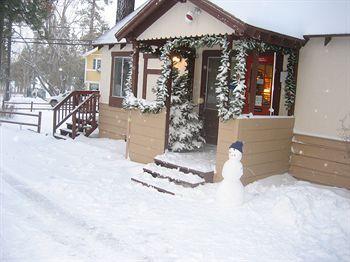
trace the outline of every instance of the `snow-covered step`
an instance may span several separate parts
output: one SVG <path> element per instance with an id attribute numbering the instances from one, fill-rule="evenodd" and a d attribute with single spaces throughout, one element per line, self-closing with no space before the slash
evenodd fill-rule
<path id="1" fill-rule="evenodd" d="M 67 128 L 64 128 L 60 129 L 60 134 L 63 136 L 65 136 L 69 135 L 69 137 L 72 137 L 72 130 Z M 79 136 L 80 134 L 80 132 L 78 132 L 77 131 L 76 136 Z"/>
<path id="2" fill-rule="evenodd" d="M 64 136 L 56 133 L 55 135 L 54 133 L 54 137 L 57 139 L 62 140 L 66 140 L 67 138 L 67 136 Z"/>
<path id="3" fill-rule="evenodd" d="M 145 173 L 141 173 L 143 174 L 136 175 L 131 178 L 132 181 L 138 183 L 142 185 L 156 190 L 160 192 L 172 195 L 178 194 L 177 195 L 181 194 L 180 192 L 181 188 L 182 190 L 186 190 L 186 189 L 168 181 L 167 179 L 162 179 L 154 177 L 149 174 Z"/>
<path id="4" fill-rule="evenodd" d="M 177 164 L 179 163 L 176 164 L 159 159 L 158 156 L 154 159 L 155 164 L 171 169 L 175 169 L 179 170 L 184 173 L 189 173 L 194 174 L 204 179 L 206 183 L 213 183 L 214 171 L 206 172 L 202 172 L 202 171 L 187 167 Z"/>
<path id="5" fill-rule="evenodd" d="M 171 182 L 173 182 L 176 184 L 181 185 L 185 187 L 195 187 L 197 186 L 205 183 L 205 180 L 199 176 L 195 174 L 191 173 L 185 173 L 177 169 L 168 168 L 163 166 L 158 165 L 154 163 L 150 163 L 152 164 L 148 164 L 143 168 L 144 172 L 148 173 L 155 177 L 164 178 L 162 179 L 167 179 Z"/>

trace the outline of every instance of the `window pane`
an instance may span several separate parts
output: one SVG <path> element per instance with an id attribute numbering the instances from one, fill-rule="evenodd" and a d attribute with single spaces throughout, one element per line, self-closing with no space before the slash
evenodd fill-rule
<path id="1" fill-rule="evenodd" d="M 123 62 L 123 58 L 121 57 L 117 57 L 115 58 L 114 59 L 114 71 L 112 96 L 118 97 L 122 96 L 122 81 L 121 83 L 122 77 L 122 71 L 123 67 L 122 66 Z"/>
<path id="2" fill-rule="evenodd" d="M 98 59 L 96 61 L 96 68 L 97 70 L 101 68 L 101 61 L 102 60 Z"/>

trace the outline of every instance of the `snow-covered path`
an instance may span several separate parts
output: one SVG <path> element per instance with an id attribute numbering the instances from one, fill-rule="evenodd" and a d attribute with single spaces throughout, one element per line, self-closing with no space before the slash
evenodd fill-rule
<path id="1" fill-rule="evenodd" d="M 142 165 L 124 159 L 124 142 L 104 139 L 90 139 L 81 137 L 74 141 L 61 141 L 45 135 L 5 126 L 0 127 L 1 219 L 0 261 L 275 261 L 350 261 L 350 191 L 316 186 L 305 182 L 298 182 L 286 175 L 260 181 L 247 187 L 247 202 L 241 207 L 231 210 L 222 210 L 216 206 L 215 198 L 216 185 L 206 185 L 196 189 L 184 189 L 182 196 L 172 196 L 159 193 L 131 182 L 129 177 L 142 171 Z"/>

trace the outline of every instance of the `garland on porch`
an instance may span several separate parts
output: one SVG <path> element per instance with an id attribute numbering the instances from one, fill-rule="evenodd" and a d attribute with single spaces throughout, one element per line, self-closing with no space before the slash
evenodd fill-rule
<path id="1" fill-rule="evenodd" d="M 249 51 L 255 49 L 260 53 L 268 51 L 281 52 L 285 55 L 288 55 L 287 76 L 285 83 L 285 106 L 287 110 L 291 109 L 294 104 L 296 91 L 295 72 L 295 66 L 297 62 L 297 55 L 295 50 L 272 45 L 252 39 L 235 40 L 232 50 L 230 50 L 227 36 L 211 36 L 207 35 L 201 38 L 191 38 L 181 37 L 167 42 L 160 50 L 160 59 L 162 63 L 161 75 L 154 90 L 156 97 L 155 101 L 148 101 L 144 99 L 136 98 L 132 92 L 131 85 L 131 67 L 128 75 L 126 89 L 125 91 L 126 95 L 122 105 L 126 109 L 138 108 L 143 113 L 159 113 L 165 106 L 166 99 L 169 95 L 167 86 L 171 80 L 172 64 L 171 55 L 178 50 L 185 49 L 192 49 L 205 46 L 210 47 L 217 45 L 221 47 L 222 51 L 221 62 L 216 80 L 216 88 L 218 115 L 223 121 L 236 118 L 242 114 L 243 107 L 245 103 L 245 93 L 246 87 L 245 83 L 246 63 L 246 59 Z M 230 63 L 230 56 L 232 51 L 235 56 L 235 64 L 233 68 L 231 84 L 229 83 Z M 149 52 L 159 52 L 151 48 L 143 47 Z"/>
<path id="2" fill-rule="evenodd" d="M 193 38 L 181 37 L 167 42 L 161 49 L 160 59 L 162 63 L 162 72 L 160 77 L 154 90 L 156 97 L 156 101 L 147 101 L 144 99 L 140 99 L 135 97 L 131 90 L 131 70 L 129 73 L 125 92 L 127 93 L 123 102 L 123 107 L 127 109 L 137 108 L 144 113 L 159 113 L 165 106 L 165 101 L 169 94 L 167 88 L 168 82 L 171 75 L 172 65 L 171 55 L 178 50 L 186 48 L 191 49 L 205 46 L 212 47 L 218 44 L 222 49 L 221 65 L 219 68 L 219 72 L 217 77 L 216 90 L 218 105 L 219 116 L 224 117 L 227 111 L 229 105 L 229 101 L 228 97 L 229 93 L 228 82 L 228 77 L 230 65 L 230 55 L 229 44 L 226 36 L 213 36 L 207 35 L 201 38 Z M 151 52 L 154 50 L 150 49 L 147 51 Z"/>
<path id="3" fill-rule="evenodd" d="M 245 39 L 243 40 L 238 40 L 234 42 L 233 49 L 235 56 L 235 60 L 236 62 L 233 68 L 233 74 L 232 85 L 234 88 L 231 94 L 230 101 L 230 105 L 229 110 L 223 119 L 235 118 L 241 115 L 245 101 L 245 93 L 246 87 L 245 83 L 246 63 L 246 59 L 249 51 L 254 49 L 261 53 L 268 51 L 279 52 L 283 53 L 283 55 L 288 55 L 287 74 L 284 90 L 285 92 L 285 109 L 290 110 L 294 104 L 295 100 L 296 90 L 295 71 L 295 67 L 297 63 L 297 54 L 294 49 L 280 47 L 275 45 L 272 45 L 252 39 Z"/>

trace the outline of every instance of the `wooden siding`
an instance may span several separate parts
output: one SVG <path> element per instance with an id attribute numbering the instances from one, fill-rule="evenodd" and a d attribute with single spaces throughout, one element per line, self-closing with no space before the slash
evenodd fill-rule
<path id="1" fill-rule="evenodd" d="M 222 180 L 221 173 L 223 165 L 228 159 L 228 149 L 231 143 L 237 140 L 241 140 L 244 144 L 243 151 L 243 157 L 242 161 L 244 168 L 244 174 L 241 181 L 246 184 L 271 175 L 280 174 L 287 172 L 289 168 L 290 151 L 293 133 L 294 119 L 289 117 L 283 118 L 275 118 L 256 118 L 231 120 L 224 123 L 220 121 L 219 130 L 217 152 L 216 173 L 213 180 L 218 181 Z"/>
<path id="2" fill-rule="evenodd" d="M 162 112 L 158 114 L 143 114 L 136 110 L 132 110 L 130 116 L 129 145 L 129 156 L 131 160 L 142 163 L 151 163 L 156 155 L 162 154 L 164 152 L 165 138 L 165 125 L 166 121 L 165 112 Z"/>
<path id="3" fill-rule="evenodd" d="M 340 187 L 350 188 L 350 151 L 349 153 L 350 146 L 341 141 L 310 136 L 295 134 L 293 138 L 292 149 L 293 155 L 292 153 L 290 173 L 298 179 L 306 180 L 322 184 Z"/>
<path id="4" fill-rule="evenodd" d="M 119 139 L 125 139 L 127 130 L 127 112 L 120 108 L 112 107 L 107 104 L 100 103 L 99 106 L 100 111 L 99 114 L 99 136 L 104 138 Z"/>

